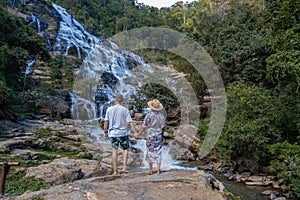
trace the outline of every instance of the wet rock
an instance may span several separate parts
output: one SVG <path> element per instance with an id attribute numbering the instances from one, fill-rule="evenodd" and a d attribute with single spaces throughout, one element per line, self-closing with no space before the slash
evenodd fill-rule
<path id="1" fill-rule="evenodd" d="M 212 174 L 208 174 L 207 177 L 208 182 L 211 184 L 212 189 L 216 189 L 223 193 L 225 189 L 225 186 L 222 184 L 224 183 L 222 183 L 215 178 Z"/>
<path id="2" fill-rule="evenodd" d="M 265 195 L 270 197 L 268 198 L 272 200 L 277 199 L 277 197 L 279 194 L 279 192 L 272 190 L 267 190 L 263 192 L 260 194 Z"/>
<path id="3" fill-rule="evenodd" d="M 197 169 L 207 171 L 212 171 L 213 170 L 213 166 L 211 165 L 201 165 L 197 167 L 199 168 Z"/>

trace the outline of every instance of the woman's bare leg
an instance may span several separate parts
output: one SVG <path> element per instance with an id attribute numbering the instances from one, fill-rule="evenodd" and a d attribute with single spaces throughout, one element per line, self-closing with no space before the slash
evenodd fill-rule
<path id="1" fill-rule="evenodd" d="M 161 173 L 160 166 L 161 168 L 161 163 L 157 163 L 157 173 L 160 174 Z"/>
<path id="2" fill-rule="evenodd" d="M 151 162 L 149 162 L 149 170 L 148 174 L 151 175 L 152 175 L 152 169 L 153 163 Z"/>

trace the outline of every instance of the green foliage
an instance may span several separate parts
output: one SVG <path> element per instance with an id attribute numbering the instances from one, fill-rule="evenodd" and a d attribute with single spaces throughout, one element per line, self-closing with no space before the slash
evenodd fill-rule
<path id="1" fill-rule="evenodd" d="M 201 75 L 191 64 L 184 59 L 177 55 L 172 54 L 172 53 L 160 50 L 152 49 L 144 49 L 141 51 L 136 52 L 144 57 L 145 57 L 146 61 L 149 63 L 168 66 L 169 64 L 173 68 L 178 72 L 180 72 L 186 74 L 187 76 L 185 77 L 187 80 L 191 85 L 194 90 L 195 93 L 197 97 L 202 97 L 207 94 L 206 90 L 207 88 L 205 83 Z"/>
<path id="2" fill-rule="evenodd" d="M 150 100 L 154 99 L 158 99 L 163 105 L 165 110 L 168 112 L 170 108 L 175 107 L 175 108 L 179 106 L 179 103 L 177 99 L 171 91 L 163 86 L 158 84 L 145 84 L 141 89 L 139 92 L 138 96 L 136 97 L 137 101 L 136 103 L 137 109 L 142 110 L 143 107 L 147 106 L 147 102 Z"/>
<path id="3" fill-rule="evenodd" d="M 51 71 L 51 75 L 50 73 L 51 78 L 54 82 L 55 83 L 55 87 L 60 88 L 62 84 L 62 75 L 61 68 L 63 64 L 63 61 L 62 56 L 58 56 L 53 58 L 51 64 L 52 66 Z"/>
<path id="4" fill-rule="evenodd" d="M 277 175 L 278 178 L 283 180 L 285 184 L 289 189 L 296 197 L 300 198 L 300 145 L 298 144 L 291 144 L 286 141 L 283 143 L 277 143 L 270 146 L 269 149 L 271 153 L 275 158 L 272 162 L 273 167 L 279 171 Z"/>
<path id="5" fill-rule="evenodd" d="M 206 119 L 200 119 L 199 121 L 195 122 L 195 124 L 197 127 L 197 131 L 200 136 L 200 139 L 202 142 L 207 132 L 208 128 L 208 127 L 210 120 L 209 118 L 204 118 Z"/>
<path id="6" fill-rule="evenodd" d="M 30 56 L 39 56 L 43 59 L 47 60 L 49 56 L 48 52 L 47 52 L 43 38 L 36 34 L 32 28 L 26 25 L 22 18 L 18 18 L 6 12 L 0 7 L 0 24 L 1 28 L 0 33 L 0 78 L 5 87 L 13 89 L 17 91 L 22 90 L 23 77 L 22 73 L 26 66 L 26 61 L 29 60 Z"/>
<path id="7" fill-rule="evenodd" d="M 1 162 L 19 162 L 20 166 L 25 167 L 36 166 L 36 164 L 28 163 L 26 162 L 21 158 L 16 157 L 9 154 L 10 150 L 8 149 L 7 148 L 6 152 L 0 153 Z"/>
<path id="8" fill-rule="evenodd" d="M 267 65 L 267 77 L 271 80 L 278 83 L 279 85 L 283 85 L 284 86 L 290 83 L 292 79 L 293 80 L 300 86 L 300 51 L 278 51 L 278 52 L 272 55 L 266 59 Z"/>
<path id="9" fill-rule="evenodd" d="M 70 60 L 66 57 L 61 55 L 57 56 L 52 58 L 50 63 L 51 67 L 51 71 L 50 76 L 52 80 L 54 83 L 53 88 L 72 88 L 74 79 L 73 71 L 73 67 Z"/>
<path id="10" fill-rule="evenodd" d="M 44 181 L 30 177 L 25 177 L 25 172 L 24 170 L 20 171 L 10 170 L 10 171 L 7 177 L 5 188 L 5 193 L 8 195 L 20 195 L 24 193 L 29 190 L 32 191 L 37 191 L 45 188 L 47 185 Z"/>
<path id="11" fill-rule="evenodd" d="M 196 38 L 209 52 L 220 67 L 220 68 L 225 84 L 234 82 L 235 81 L 242 81 L 258 83 L 259 82 L 263 82 L 265 78 L 265 58 L 269 56 L 270 51 L 263 32 L 261 31 L 262 26 L 258 21 L 262 14 L 243 4 L 236 4 L 228 10 L 224 20 L 216 13 L 210 15 L 204 18 L 196 28 L 200 30 L 194 34 Z"/>
<path id="12" fill-rule="evenodd" d="M 9 94 L 7 90 L 0 81 L 0 106 L 3 107 L 1 106 L 6 106 L 8 103 Z"/>
<path id="13" fill-rule="evenodd" d="M 69 133 L 64 133 L 57 131 L 52 131 L 51 129 L 47 128 L 41 128 L 36 130 L 34 132 L 37 136 L 45 141 L 42 146 L 38 146 L 32 145 L 32 149 L 33 147 L 36 151 L 40 151 L 42 152 L 49 157 L 50 160 L 54 158 L 56 155 L 60 155 L 70 157 L 77 157 L 77 156 L 81 151 L 81 150 L 86 154 L 82 155 L 85 156 L 90 157 L 89 153 L 85 153 L 84 151 L 85 151 L 83 147 L 81 147 L 80 143 L 76 142 L 63 137 Z M 76 147 L 78 147 L 78 151 L 74 151 L 68 148 L 63 148 L 65 147 L 57 144 L 61 143 L 69 145 Z M 28 141 L 30 143 L 34 143 L 29 141 Z"/>
<path id="14" fill-rule="evenodd" d="M 268 145 L 280 141 L 281 137 L 281 132 L 278 126 L 280 125 L 277 121 L 281 115 L 281 111 L 277 108 L 277 104 L 276 100 L 269 91 L 260 86 L 248 85 L 240 83 L 228 87 L 227 95 L 228 101 L 228 105 L 227 120 L 221 137 L 218 143 L 219 154 L 227 161 L 234 160 L 240 157 L 252 158 L 263 164 L 267 164 L 268 155 L 267 150 Z"/>
<path id="15" fill-rule="evenodd" d="M 284 0 L 280 1 L 271 1 L 268 7 L 266 19 L 268 16 L 275 30 L 286 30 L 295 26 L 295 25 L 299 25 L 300 13 L 300 2 L 297 0 Z"/>
<path id="16" fill-rule="evenodd" d="M 72 13 L 87 29 L 91 33 L 99 36 L 105 38 L 107 38 L 121 31 L 128 30 L 141 27 L 146 26 L 150 27 L 163 25 L 164 20 L 163 17 L 158 9 L 141 4 L 133 0 L 106 0 L 100 2 L 96 0 L 73 0 L 75 1 L 67 0 L 55 0 L 54 2 L 59 5 L 67 9 L 69 13 Z"/>
<path id="17" fill-rule="evenodd" d="M 241 199 L 239 196 L 235 196 L 234 194 L 227 190 L 226 189 L 224 195 L 225 195 L 227 200 L 241 200 Z"/>

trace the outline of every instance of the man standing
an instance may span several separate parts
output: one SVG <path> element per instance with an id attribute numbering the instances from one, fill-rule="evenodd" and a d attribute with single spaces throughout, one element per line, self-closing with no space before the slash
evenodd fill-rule
<path id="1" fill-rule="evenodd" d="M 117 166 L 117 155 L 119 146 L 121 146 L 123 150 L 123 167 L 122 172 L 124 173 L 128 173 L 127 168 L 127 163 L 129 144 L 127 125 L 130 124 L 130 126 L 135 135 L 135 133 L 137 133 L 129 111 L 127 108 L 121 105 L 123 102 L 123 97 L 121 94 L 117 94 L 115 102 L 115 105 L 110 107 L 107 109 L 104 121 L 104 138 L 110 140 L 112 145 L 112 153 L 113 175 L 116 175 L 118 173 Z"/>

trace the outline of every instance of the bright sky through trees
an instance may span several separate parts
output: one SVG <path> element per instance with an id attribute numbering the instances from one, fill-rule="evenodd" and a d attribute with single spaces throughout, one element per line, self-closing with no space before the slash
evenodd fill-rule
<path id="1" fill-rule="evenodd" d="M 147 5 L 160 8 L 163 7 L 169 7 L 176 3 L 177 2 L 181 1 L 179 0 L 137 0 L 138 3 L 145 3 L 143 4 Z M 182 2 L 192 2 L 192 0 L 185 0 Z"/>

